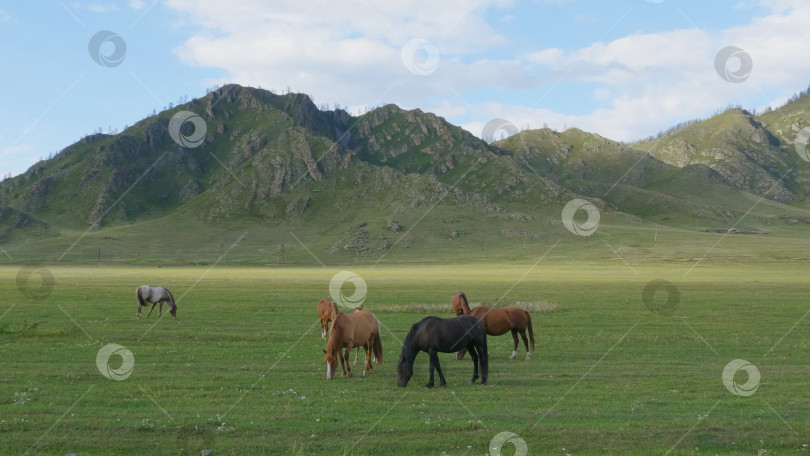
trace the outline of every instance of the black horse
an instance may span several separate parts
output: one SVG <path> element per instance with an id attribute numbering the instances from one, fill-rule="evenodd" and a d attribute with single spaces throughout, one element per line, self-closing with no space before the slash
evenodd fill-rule
<path id="1" fill-rule="evenodd" d="M 486 331 L 481 321 L 471 315 L 463 315 L 445 320 L 431 315 L 414 324 L 404 340 L 399 361 L 397 385 L 405 388 L 413 374 L 413 365 L 415 358 L 419 351 L 426 351 L 430 357 L 430 379 L 425 387 L 431 388 L 434 384 L 434 369 L 438 370 L 441 387 L 446 387 L 446 382 L 441 369 L 437 352 L 452 353 L 464 348 L 468 349 L 474 364 L 474 372 L 470 383 L 474 384 L 478 377 L 479 359 L 481 370 L 481 385 L 486 384 L 488 373 L 488 357 Z"/>

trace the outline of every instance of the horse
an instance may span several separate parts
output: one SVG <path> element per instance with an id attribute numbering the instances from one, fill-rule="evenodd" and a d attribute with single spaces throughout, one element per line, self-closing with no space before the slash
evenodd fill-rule
<path id="1" fill-rule="evenodd" d="M 361 347 L 357 346 L 359 347 L 356 347 L 355 358 L 353 362 L 353 365 L 357 365 L 358 361 L 359 351 Z M 361 305 L 354 309 L 355 313 L 363 310 L 363 306 Z M 380 320 L 377 320 L 378 328 L 378 332 L 381 333 L 381 327 L 379 321 Z M 380 362 L 374 355 L 374 361 L 375 363 L 380 364 L 381 360 Z M 375 318 L 376 320 L 376 315 L 372 314 Z"/>
<path id="2" fill-rule="evenodd" d="M 137 318 L 141 319 L 141 307 L 146 305 L 148 303 L 152 303 L 152 307 L 147 315 L 148 318 L 154 309 L 156 304 L 160 303 L 159 312 L 160 317 L 162 314 L 162 307 L 164 302 L 168 303 L 170 310 L 170 314 L 175 318 L 177 307 L 175 301 L 170 291 L 163 287 L 153 287 L 146 285 L 141 285 L 136 290 L 136 295 L 138 302 Z"/>
<path id="3" fill-rule="evenodd" d="M 332 329 L 328 339 L 327 346 L 323 351 L 325 355 L 324 361 L 327 367 L 327 379 L 333 379 L 336 367 L 336 358 L 340 358 L 340 362 L 344 376 L 352 376 L 351 367 L 348 359 L 350 350 L 355 347 L 363 347 L 365 351 L 365 367 L 363 375 L 372 368 L 370 355 L 372 351 L 375 359 L 378 363 L 382 362 L 382 350 L 379 321 L 368 311 L 357 311 L 351 314 L 340 313 L 334 305 L 332 309 L 333 322 Z M 345 353 L 340 352 L 345 347 Z"/>
<path id="4" fill-rule="evenodd" d="M 463 302 L 459 302 L 459 308 L 466 314 L 474 316 L 483 322 L 489 336 L 500 336 L 511 330 L 514 342 L 513 351 L 509 359 L 514 359 L 517 355 L 517 349 L 519 344 L 518 337 L 519 332 L 526 349 L 526 360 L 531 359 L 531 353 L 535 348 L 535 342 L 529 311 L 515 307 L 491 308 L 480 306 L 473 309 L 469 308 L 466 298 L 463 293 L 456 293 L 453 297 L 451 304 L 456 311 L 457 296 L 461 295 Z M 463 359 L 466 350 L 462 349 L 456 355 L 457 360 Z M 526 336 L 527 328 L 531 345 L 531 352 L 529 348 L 529 342 Z"/>
<path id="5" fill-rule="evenodd" d="M 325 340 L 327 339 L 329 328 L 331 310 L 331 306 L 335 305 L 334 302 L 327 300 L 320 300 L 317 304 L 317 311 L 319 318 L 321 326 L 322 332 L 322 339 Z"/>
<path id="6" fill-rule="evenodd" d="M 440 387 L 446 387 L 446 382 L 441 369 L 438 356 L 438 352 L 447 353 L 455 352 L 462 348 L 466 348 L 470 352 L 474 366 L 473 376 L 469 383 L 473 385 L 479 377 L 479 364 L 481 371 L 481 385 L 485 385 L 488 377 L 488 357 L 486 331 L 481 321 L 474 317 L 465 315 L 461 315 L 454 318 L 444 319 L 433 316 L 426 317 L 412 326 L 403 343 L 398 366 L 397 386 L 406 387 L 413 374 L 413 367 L 414 361 L 419 351 L 426 351 L 430 358 L 429 368 L 430 376 L 429 381 L 425 386 L 432 389 L 434 382 L 434 369 L 438 371 L 440 382 Z"/>
<path id="7" fill-rule="evenodd" d="M 334 305 L 334 316 L 340 313 L 335 303 L 328 300 L 320 300 L 317 305 L 317 310 L 321 324 L 322 334 L 322 339 L 327 339 L 329 329 L 329 325 L 332 320 L 333 311 L 332 308 Z M 355 358 L 353 364 L 356 365 L 358 361 L 360 346 L 356 346 Z M 363 309 L 362 305 L 355 308 L 354 312 L 362 311 Z M 379 364 L 375 356 L 374 361 Z"/>
<path id="8" fill-rule="evenodd" d="M 451 305 L 456 312 L 456 316 L 460 315 L 464 313 L 464 308 L 469 309 L 468 302 L 465 293 L 461 292 L 456 292 L 453 296 L 451 300 Z"/>

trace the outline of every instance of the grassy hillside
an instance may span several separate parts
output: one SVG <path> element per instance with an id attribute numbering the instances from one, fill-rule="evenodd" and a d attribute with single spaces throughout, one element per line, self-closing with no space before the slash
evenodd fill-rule
<path id="1" fill-rule="evenodd" d="M 629 244 L 635 230 L 671 230 L 689 232 L 706 228 L 730 228 L 790 235 L 806 226 L 810 218 L 797 201 L 804 191 L 799 158 L 770 133 L 765 123 L 741 111 L 732 111 L 650 142 L 626 145 L 575 129 L 560 133 L 545 129 L 524 132 L 490 145 L 433 114 L 386 105 L 354 118 L 342 110 L 320 111 L 305 94 L 278 95 L 261 90 L 228 85 L 202 98 L 144 120 L 116 136 L 94 135 L 70 146 L 52 159 L 38 163 L 22 175 L 0 182 L 0 246 L 5 252 L 0 261 L 86 261 L 212 263 L 235 242 L 252 249 L 239 256 L 232 252 L 226 261 L 260 264 L 281 262 L 404 261 L 442 260 L 486 254 L 519 257 L 532 243 L 567 242 L 570 233 L 562 226 L 561 211 L 576 196 L 594 202 L 604 221 L 596 235 L 612 237 Z M 184 147 L 172 140 L 168 121 L 180 111 L 192 111 L 204 121 L 207 133 L 201 147 Z M 608 219 L 616 231 L 606 229 Z"/>

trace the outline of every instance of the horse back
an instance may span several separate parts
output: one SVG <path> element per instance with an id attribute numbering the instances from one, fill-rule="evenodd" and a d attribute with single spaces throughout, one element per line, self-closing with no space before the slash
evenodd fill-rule
<path id="1" fill-rule="evenodd" d="M 325 300 L 320 300 L 317 304 L 317 310 L 318 314 L 321 319 L 327 319 L 330 315 L 330 308 L 331 301 L 323 299 Z"/>
<path id="2" fill-rule="evenodd" d="M 353 346 L 358 346 L 373 340 L 373 336 L 377 334 L 377 320 L 372 314 L 366 311 L 360 311 L 350 314 L 339 314 L 337 319 L 334 322 L 332 332 L 330 337 L 335 337 L 341 349 L 351 342 Z"/>
<path id="3" fill-rule="evenodd" d="M 425 351 L 433 349 L 439 352 L 448 353 L 455 352 L 477 340 L 485 340 L 486 331 L 481 321 L 474 317 L 467 315 L 462 315 L 454 318 L 442 319 L 435 317 L 428 317 L 422 321 L 415 335 L 419 348 Z"/>

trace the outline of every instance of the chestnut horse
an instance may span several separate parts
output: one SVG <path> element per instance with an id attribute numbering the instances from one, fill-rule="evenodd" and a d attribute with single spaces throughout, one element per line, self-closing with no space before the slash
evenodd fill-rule
<path id="1" fill-rule="evenodd" d="M 520 334 L 526 349 L 526 360 L 531 359 L 531 353 L 535 348 L 535 343 L 529 311 L 515 307 L 491 308 L 480 306 L 470 310 L 465 294 L 461 292 L 457 292 L 452 296 L 451 305 L 457 313 L 470 314 L 481 320 L 490 336 L 500 336 L 511 330 L 514 342 L 513 351 L 509 359 L 514 359 L 517 355 L 517 349 L 519 344 L 518 333 Z M 463 359 L 466 350 L 462 349 L 457 354 L 457 360 Z M 529 342 L 526 336 L 527 328 L 531 345 L 531 352 L 529 348 Z"/>
<path id="2" fill-rule="evenodd" d="M 324 360 L 327 367 L 327 379 L 332 379 L 336 370 L 337 358 L 339 358 L 344 377 L 352 375 L 351 366 L 348 359 L 350 350 L 355 347 L 363 347 L 365 351 L 365 366 L 364 373 L 372 369 L 371 360 L 371 351 L 377 363 L 382 363 L 382 349 L 380 331 L 380 325 L 376 318 L 369 312 L 360 310 L 350 314 L 341 314 L 333 303 L 330 317 L 333 322 L 326 349 L 322 350 L 326 356 Z M 345 353 L 340 352 L 345 347 Z"/>
<path id="3" fill-rule="evenodd" d="M 332 321 L 333 305 L 335 310 L 335 315 L 340 313 L 335 303 L 328 300 L 320 300 L 317 305 L 317 311 L 318 313 L 322 331 L 322 339 L 327 339 L 329 329 L 329 325 Z M 356 349 L 355 358 L 353 364 L 355 365 L 358 363 L 359 351 L 361 347 L 357 346 Z M 363 309 L 362 305 L 354 309 L 355 312 L 362 311 Z"/>
<path id="4" fill-rule="evenodd" d="M 141 319 L 141 307 L 147 305 L 147 303 L 152 303 L 152 306 L 146 317 L 149 317 L 154 309 L 156 304 L 160 303 L 159 312 L 160 317 L 162 313 L 162 307 L 164 302 L 168 303 L 170 314 L 175 318 L 177 307 L 170 291 L 163 287 L 153 287 L 146 285 L 141 285 L 136 290 L 136 295 L 138 302 L 137 318 Z"/>
<path id="5" fill-rule="evenodd" d="M 317 304 L 317 311 L 319 318 L 321 326 L 322 332 L 322 339 L 326 339 L 328 335 L 330 319 L 331 306 L 336 304 L 334 302 L 327 300 L 320 300 Z"/>

